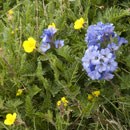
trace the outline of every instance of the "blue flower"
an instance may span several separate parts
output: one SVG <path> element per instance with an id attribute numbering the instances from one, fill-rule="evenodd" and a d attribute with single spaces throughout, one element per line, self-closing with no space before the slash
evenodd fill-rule
<path id="1" fill-rule="evenodd" d="M 106 62 L 110 60 L 113 56 L 113 55 L 110 50 L 109 48 L 104 48 L 106 49 L 101 49 L 100 52 L 100 61 L 102 61 Z"/>
<path id="2" fill-rule="evenodd" d="M 42 38 L 44 38 L 45 36 L 49 36 L 47 37 L 51 39 L 57 31 L 57 29 L 53 27 L 49 27 L 51 28 L 44 29 L 43 33 L 41 37 Z"/>
<path id="3" fill-rule="evenodd" d="M 118 65 L 118 63 L 114 60 L 116 59 L 116 55 L 115 51 L 117 51 L 122 44 L 125 44 L 129 42 L 124 38 L 117 35 L 115 31 L 114 33 L 114 28 L 113 24 L 110 23 L 104 24 L 101 22 L 99 22 L 95 25 L 93 25 L 89 26 L 87 32 L 85 36 L 85 40 L 87 44 L 88 48 L 85 52 L 85 53 L 82 59 L 82 63 L 83 67 L 87 73 L 89 77 L 93 80 L 97 79 L 99 80 L 103 79 L 108 80 L 112 79 L 114 77 L 113 72 L 117 69 Z"/>
<path id="4" fill-rule="evenodd" d="M 52 26 L 48 27 L 46 30 L 45 28 L 41 37 L 42 38 L 42 42 L 40 46 L 41 53 L 42 52 L 46 52 L 49 48 L 50 50 L 51 45 L 54 44 L 56 48 L 60 48 L 60 47 L 64 46 L 64 40 L 56 40 L 55 43 L 53 39 L 55 38 L 53 38 L 55 34 L 57 31 L 57 29 L 55 27 Z"/>
<path id="5" fill-rule="evenodd" d="M 96 45 L 96 46 L 100 47 L 103 42 L 111 41 L 110 40 L 111 38 L 116 36 L 115 31 L 114 33 L 114 28 L 113 24 L 108 23 L 106 24 L 102 24 L 104 23 L 101 22 L 97 23 L 97 25 L 93 25 L 89 26 L 87 32 L 85 36 L 85 41 L 87 42 L 88 46 L 88 47 L 92 45 Z"/>
<path id="6" fill-rule="evenodd" d="M 96 64 L 95 70 L 101 73 L 105 71 L 106 71 L 106 64 L 105 63 L 101 63 L 97 65 Z"/>
<path id="7" fill-rule="evenodd" d="M 86 50 L 85 54 L 82 59 L 82 63 L 83 67 L 86 71 L 89 77 L 93 80 L 98 79 L 98 80 L 105 79 L 107 80 L 112 78 L 113 77 L 112 72 L 114 72 L 117 68 L 117 62 L 115 60 L 115 56 L 112 55 L 114 55 L 109 48 L 101 49 L 100 49 L 96 46 L 91 46 Z"/>
<path id="8" fill-rule="evenodd" d="M 113 59 L 110 60 L 106 63 L 107 71 L 113 72 L 114 71 L 117 69 L 117 65 L 118 65 L 116 61 Z"/>
<path id="9" fill-rule="evenodd" d="M 118 37 L 118 46 L 121 46 L 123 44 L 129 43 L 128 42 L 125 38 L 121 37 Z"/>
<path id="10" fill-rule="evenodd" d="M 51 47 L 49 43 L 42 43 L 40 47 L 40 51 L 42 52 L 46 52 L 49 48 L 50 50 L 50 46 Z"/>
<path id="11" fill-rule="evenodd" d="M 42 43 L 50 43 L 51 42 L 51 38 L 47 35 L 44 35 L 43 40 L 42 38 Z"/>
<path id="12" fill-rule="evenodd" d="M 118 45 L 114 43 L 111 43 L 107 45 L 107 49 L 108 48 L 112 51 L 110 52 L 114 52 L 118 50 L 119 48 L 119 46 Z"/>
<path id="13" fill-rule="evenodd" d="M 114 76 L 112 73 L 108 72 L 104 72 L 102 75 L 102 79 L 109 80 L 113 78 Z"/>
<path id="14" fill-rule="evenodd" d="M 44 29 L 43 33 L 41 37 L 42 38 L 42 42 L 47 43 L 53 42 L 52 41 L 52 39 L 54 35 L 57 31 L 57 29 L 53 27 L 51 27 L 47 29 Z"/>
<path id="15" fill-rule="evenodd" d="M 64 40 L 56 40 L 54 43 L 54 44 L 56 48 L 60 48 L 64 46 Z"/>
<path id="16" fill-rule="evenodd" d="M 91 77 L 92 80 L 99 79 L 100 79 L 101 75 L 98 71 L 92 71 L 88 73 L 88 76 Z"/>

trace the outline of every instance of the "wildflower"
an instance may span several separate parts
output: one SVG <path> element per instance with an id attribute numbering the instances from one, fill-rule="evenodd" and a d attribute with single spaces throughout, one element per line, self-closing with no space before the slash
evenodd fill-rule
<path id="1" fill-rule="evenodd" d="M 59 101 L 61 100 L 57 101 L 57 106 L 59 107 L 61 105 L 61 101 Z"/>
<path id="2" fill-rule="evenodd" d="M 36 48 L 36 42 L 34 38 L 30 37 L 29 36 L 28 40 L 24 41 L 23 43 L 23 47 L 25 51 L 25 52 L 30 53 Z"/>
<path id="3" fill-rule="evenodd" d="M 57 31 L 54 27 L 51 27 L 47 29 L 44 29 L 43 33 L 41 37 L 42 39 L 42 43 L 51 43 L 54 35 Z"/>
<path id="4" fill-rule="evenodd" d="M 18 89 L 17 94 L 16 92 L 16 96 L 20 96 L 23 92 L 23 89 Z"/>
<path id="5" fill-rule="evenodd" d="M 51 40 L 55 33 L 58 32 L 56 31 L 58 30 L 53 27 L 47 29 L 44 29 L 42 36 L 41 37 L 41 38 L 48 37 L 46 38 L 50 39 L 50 41 L 45 41 L 47 42 L 51 42 Z"/>
<path id="6" fill-rule="evenodd" d="M 50 46 L 51 47 L 49 43 L 42 43 L 40 47 L 40 49 L 42 52 L 46 52 L 49 48 L 50 50 Z"/>
<path id="7" fill-rule="evenodd" d="M 12 9 L 8 11 L 9 16 L 10 15 L 13 15 L 14 13 Z"/>
<path id="8" fill-rule="evenodd" d="M 65 97 L 62 97 L 61 100 L 57 101 L 57 105 L 58 107 L 62 106 L 66 107 L 68 104 L 68 99 L 67 101 Z"/>
<path id="9" fill-rule="evenodd" d="M 50 27 L 56 28 L 56 27 L 55 23 L 53 23 L 49 25 L 48 24 L 48 28 L 52 28 Z"/>
<path id="10" fill-rule="evenodd" d="M 61 100 L 66 108 L 67 104 L 68 106 L 68 102 L 65 97 L 62 97 Z"/>
<path id="11" fill-rule="evenodd" d="M 93 96 L 90 94 L 88 94 L 88 97 L 87 97 L 89 101 L 92 101 L 93 100 Z"/>
<path id="12" fill-rule="evenodd" d="M 64 40 L 56 40 L 54 43 L 56 48 L 60 48 L 64 46 Z"/>
<path id="13" fill-rule="evenodd" d="M 7 125 L 13 125 L 15 122 L 17 114 L 16 113 L 10 114 L 10 113 L 6 115 L 6 119 L 4 120 L 4 124 Z"/>
<path id="14" fill-rule="evenodd" d="M 114 27 L 113 24 L 108 23 L 106 24 L 101 23 L 103 22 L 99 22 L 95 25 L 93 25 L 89 26 L 87 32 L 85 36 L 85 40 L 88 44 L 88 46 L 95 45 L 100 47 L 101 45 L 101 43 L 103 43 L 107 41 L 110 41 L 110 38 L 114 38 L 116 35 L 114 31 Z"/>
<path id="15" fill-rule="evenodd" d="M 55 43 L 53 39 L 55 38 L 53 38 L 55 34 L 57 31 L 56 27 L 55 29 L 55 25 L 53 22 L 51 26 L 50 24 L 46 30 L 45 28 L 41 37 L 42 38 L 42 42 L 39 48 L 40 48 L 41 52 L 45 52 L 44 53 L 49 49 L 50 49 L 52 44 L 54 44 L 56 48 L 60 48 L 60 47 L 64 46 L 64 40 L 56 40 Z"/>
<path id="16" fill-rule="evenodd" d="M 92 94 L 93 96 L 98 97 L 100 95 L 100 91 L 98 89 L 97 91 L 93 91 Z"/>
<path id="17" fill-rule="evenodd" d="M 76 30 L 83 28 L 83 26 L 85 22 L 83 18 L 81 16 L 81 18 L 76 20 L 74 24 L 74 29 L 78 29 Z"/>
<path id="18" fill-rule="evenodd" d="M 121 37 L 118 36 L 118 46 L 121 46 L 123 44 L 129 43 L 128 42 L 125 38 Z"/>
<path id="19" fill-rule="evenodd" d="M 116 39 L 118 42 L 117 41 L 118 46 L 122 45 L 124 43 L 128 43 L 128 41 L 127 40 L 123 38 L 118 36 L 114 31 L 114 27 L 115 28 L 112 23 L 107 23 L 105 24 L 101 22 L 99 22 L 95 25 L 93 25 L 89 26 L 87 32 L 85 36 L 85 40 L 88 46 L 88 47 L 93 45 L 95 46 L 102 47 L 106 47 L 105 43 L 106 44 L 112 42 L 112 40 Z"/>
<path id="20" fill-rule="evenodd" d="M 13 15 L 14 13 L 12 9 L 7 12 L 7 17 L 9 21 L 12 21 L 13 19 Z"/>
<path id="21" fill-rule="evenodd" d="M 125 39 L 126 38 L 120 37 L 114 32 L 114 28 L 113 24 L 110 23 L 104 24 L 101 22 L 99 22 L 95 25 L 93 25 L 89 26 L 87 32 L 85 36 L 85 40 L 87 44 L 88 48 L 85 52 L 85 53 L 82 59 L 83 68 L 85 69 L 89 77 L 93 80 L 97 79 L 99 80 L 103 79 L 108 80 L 112 79 L 114 76 L 112 73 L 117 69 L 118 65 L 116 61 L 115 60 L 116 58 L 115 51 L 117 51 L 122 44 L 125 44 L 129 42 Z M 115 41 L 116 43 L 112 42 Z"/>
<path id="22" fill-rule="evenodd" d="M 111 73 L 117 69 L 117 62 L 115 61 L 115 57 L 114 55 L 109 48 L 101 49 L 99 50 L 97 46 L 90 46 L 86 51 L 84 57 L 82 59 L 83 66 L 86 71 L 88 74 L 88 75 L 92 80 L 97 79 L 105 79 L 105 75 L 107 75 L 107 73 Z M 110 78 L 112 78 L 112 76 L 109 77 Z M 107 76 L 107 81 L 108 79 L 108 78 Z"/>
<path id="23" fill-rule="evenodd" d="M 112 52 L 117 51 L 119 48 L 119 46 L 114 43 L 111 43 L 107 45 L 107 49 L 108 47 L 111 51 Z"/>

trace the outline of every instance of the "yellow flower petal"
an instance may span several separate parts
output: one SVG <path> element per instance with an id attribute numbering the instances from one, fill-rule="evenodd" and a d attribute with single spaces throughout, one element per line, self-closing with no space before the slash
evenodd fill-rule
<path id="1" fill-rule="evenodd" d="M 31 37 L 29 37 L 28 40 L 29 41 L 34 44 L 36 43 L 35 39 Z"/>
<path id="2" fill-rule="evenodd" d="M 15 113 L 13 113 L 13 118 L 16 119 L 17 114 Z"/>
<path id="3" fill-rule="evenodd" d="M 29 37 L 27 41 L 26 39 L 23 43 L 23 47 L 25 51 L 25 52 L 30 53 L 36 48 L 36 40 L 34 38 L 30 37 Z"/>
<path id="4" fill-rule="evenodd" d="M 98 97 L 100 95 L 100 91 L 93 91 L 92 94 L 93 96 Z"/>
<path id="5" fill-rule="evenodd" d="M 56 28 L 56 27 L 55 23 L 53 23 L 49 25 L 48 24 L 48 28 L 52 28 L 50 27 Z"/>
<path id="6" fill-rule="evenodd" d="M 12 118 L 12 114 L 7 114 L 6 117 L 7 119 Z"/>
<path id="7" fill-rule="evenodd" d="M 5 126 L 6 125 L 10 125 L 14 124 L 14 123 L 16 119 L 17 114 L 16 113 L 10 114 L 10 113 L 6 115 L 6 119 L 4 121 Z"/>
<path id="8" fill-rule="evenodd" d="M 11 122 L 6 119 L 4 122 L 5 125 L 12 125 L 12 123 L 9 123 Z"/>
<path id="9" fill-rule="evenodd" d="M 64 106 L 66 107 L 68 104 L 68 99 L 67 101 L 65 97 L 62 97 L 61 100 Z"/>
<path id="10" fill-rule="evenodd" d="M 61 100 L 63 103 L 68 103 L 68 102 L 65 97 L 62 97 Z"/>
<path id="11" fill-rule="evenodd" d="M 13 10 L 9 10 L 8 13 L 10 15 L 12 15 L 14 13 Z"/>
<path id="12" fill-rule="evenodd" d="M 57 106 L 60 106 L 61 105 L 61 101 L 58 101 L 57 104 Z"/>
<path id="13" fill-rule="evenodd" d="M 81 18 L 76 20 L 74 24 L 74 29 L 79 29 L 83 28 L 83 26 L 85 22 L 83 18 L 81 16 Z"/>
<path id="14" fill-rule="evenodd" d="M 88 94 L 88 100 L 92 101 L 93 100 L 93 96 L 90 94 Z"/>
<path id="15" fill-rule="evenodd" d="M 16 92 L 16 96 L 20 96 L 23 92 L 23 90 L 22 89 L 18 89 L 17 94 Z"/>

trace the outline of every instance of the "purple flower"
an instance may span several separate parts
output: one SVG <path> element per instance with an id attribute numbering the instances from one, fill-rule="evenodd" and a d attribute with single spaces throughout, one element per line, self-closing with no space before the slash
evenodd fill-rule
<path id="1" fill-rule="evenodd" d="M 105 49 L 101 49 L 100 54 L 100 61 L 106 62 L 110 60 L 111 59 L 113 55 L 110 50 L 111 49 L 106 48 Z"/>
<path id="2" fill-rule="evenodd" d="M 60 48 L 64 46 L 64 40 L 56 40 L 54 43 L 54 44 L 56 48 Z"/>
<path id="3" fill-rule="evenodd" d="M 48 43 L 52 42 L 52 39 L 54 35 L 57 31 L 58 30 L 53 27 L 49 27 L 51 28 L 44 29 L 43 33 L 41 37 L 42 39 L 42 43 Z"/>
<path id="4" fill-rule="evenodd" d="M 107 66 L 106 65 L 105 63 L 101 63 L 97 65 L 96 65 L 95 69 L 99 72 L 101 73 L 105 71 L 106 71 Z"/>
<path id="5" fill-rule="evenodd" d="M 49 48 L 50 50 L 50 46 L 51 47 L 49 43 L 42 43 L 40 47 L 40 51 L 42 52 L 46 52 Z"/>
<path id="6" fill-rule="evenodd" d="M 107 71 L 113 72 L 114 71 L 117 69 L 117 65 L 118 65 L 116 61 L 113 59 L 110 60 L 106 63 Z"/>
<path id="7" fill-rule="evenodd" d="M 109 72 L 104 72 L 102 75 L 102 79 L 109 80 L 113 78 L 115 76 Z"/>
<path id="8" fill-rule="evenodd" d="M 125 38 L 121 37 L 118 37 L 118 45 L 121 46 L 123 44 L 129 43 L 128 42 Z"/>
<path id="9" fill-rule="evenodd" d="M 92 71 L 88 73 L 88 76 L 91 77 L 92 80 L 99 79 L 100 79 L 101 75 L 98 71 L 94 70 L 96 71 Z"/>
<path id="10" fill-rule="evenodd" d="M 87 32 L 85 36 L 85 41 L 87 42 L 88 46 L 88 47 L 94 45 L 100 47 L 103 42 L 105 42 L 110 41 L 111 37 L 115 37 L 116 36 L 114 31 L 114 27 L 113 24 L 108 23 L 106 24 L 102 24 L 104 23 L 101 22 L 97 23 L 97 25 L 93 25 L 89 26 Z"/>
<path id="11" fill-rule="evenodd" d="M 43 33 L 41 37 L 42 38 L 44 38 L 46 36 L 51 39 L 57 31 L 57 29 L 53 27 L 49 27 L 51 28 L 44 29 Z"/>
<path id="12" fill-rule="evenodd" d="M 106 46 L 113 52 L 118 50 L 119 48 L 119 46 L 114 43 L 111 43 Z"/>
<path id="13" fill-rule="evenodd" d="M 50 43 L 51 41 L 50 37 L 48 35 L 44 35 L 43 40 L 42 38 L 42 43 Z"/>
<path id="14" fill-rule="evenodd" d="M 103 24 L 105 23 L 99 22 L 95 25 L 93 25 L 89 26 L 87 32 L 85 36 L 85 40 L 87 44 L 88 48 L 85 52 L 85 53 L 82 59 L 82 63 L 83 67 L 87 73 L 89 77 L 93 80 L 96 79 L 100 80 L 101 79 L 109 80 L 113 78 L 114 76 L 112 73 L 117 69 L 118 65 L 119 64 L 115 61 L 116 57 L 115 51 L 117 51 L 122 44 L 125 44 L 129 42 L 124 38 L 117 35 L 115 31 L 114 33 L 114 28 L 113 24 L 109 23 Z"/>
<path id="15" fill-rule="evenodd" d="M 115 56 L 112 55 L 114 55 L 109 48 L 101 49 L 101 50 L 96 46 L 90 46 L 86 51 L 82 59 L 82 63 L 83 67 L 86 71 L 88 75 L 92 80 L 96 79 L 100 80 L 101 79 L 111 79 L 113 77 L 112 72 L 114 72 L 117 68 L 117 62 L 115 60 Z"/>
<path id="16" fill-rule="evenodd" d="M 50 50 L 51 45 L 49 44 L 54 44 L 56 48 L 60 48 L 60 47 L 64 46 L 64 40 L 56 40 L 54 43 L 53 38 L 54 36 L 57 31 L 57 29 L 53 27 L 50 27 L 46 29 L 45 28 L 41 37 L 42 38 L 42 42 L 40 48 L 41 51 L 44 52 L 46 52 L 49 48 Z"/>

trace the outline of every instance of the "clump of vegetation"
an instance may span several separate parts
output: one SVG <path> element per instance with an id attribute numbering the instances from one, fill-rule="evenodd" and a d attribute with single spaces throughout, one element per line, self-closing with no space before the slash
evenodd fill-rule
<path id="1" fill-rule="evenodd" d="M 130 1 L 119 1 L 115 0 L 111 1 L 99 0 L 30 0 L 6 0 L 4 1 L 0 1 L 0 90 L 0 129 L 3 130 L 101 130 L 126 130 L 130 129 L 130 54 L 130 42 Z M 103 60 L 105 62 L 105 66 L 101 67 L 97 59 L 103 64 Z M 107 62 L 110 62 L 112 66 L 108 66 Z"/>

